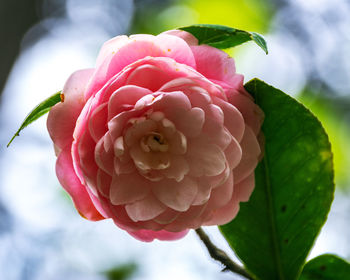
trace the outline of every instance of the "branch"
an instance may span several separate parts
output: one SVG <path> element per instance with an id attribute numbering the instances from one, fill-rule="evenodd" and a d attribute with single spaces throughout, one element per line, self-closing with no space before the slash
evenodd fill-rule
<path id="1" fill-rule="evenodd" d="M 224 267 L 223 271 L 227 271 L 228 270 L 234 273 L 240 274 L 241 275 L 250 280 L 254 280 L 254 279 L 244 268 L 232 261 L 229 257 L 225 252 L 214 245 L 211 241 L 208 236 L 201 227 L 195 230 L 197 234 L 205 245 L 206 246 L 209 253 L 212 258 L 220 262 L 224 265 Z"/>

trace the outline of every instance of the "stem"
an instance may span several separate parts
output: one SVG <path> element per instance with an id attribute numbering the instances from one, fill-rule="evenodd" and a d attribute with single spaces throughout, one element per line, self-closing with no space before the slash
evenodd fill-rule
<path id="1" fill-rule="evenodd" d="M 211 241 L 208 236 L 201 227 L 195 230 L 197 234 L 205 245 L 211 257 L 216 260 L 220 262 L 226 267 L 222 270 L 224 271 L 228 270 L 234 273 L 240 274 L 242 276 L 250 280 L 254 280 L 254 278 L 241 266 L 232 261 L 229 257 L 225 252 L 214 245 Z"/>

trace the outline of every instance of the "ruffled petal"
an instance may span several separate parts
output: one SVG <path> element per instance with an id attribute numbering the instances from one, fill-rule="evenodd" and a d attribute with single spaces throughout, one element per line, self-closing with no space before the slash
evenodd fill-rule
<path id="1" fill-rule="evenodd" d="M 148 181 L 144 178 L 136 173 L 131 176 L 129 174 L 113 175 L 110 191 L 110 195 L 109 193 L 111 203 L 115 205 L 119 205 L 131 203 L 145 198 L 150 192 L 150 187 Z"/>
<path id="2" fill-rule="evenodd" d="M 134 232 L 129 231 L 127 232 L 135 238 L 141 241 L 148 242 L 150 242 L 156 239 L 167 241 L 177 240 L 182 238 L 187 234 L 189 230 L 186 230 L 178 232 L 171 232 L 163 230 L 159 231 L 144 230 L 141 230 L 137 231 L 132 231 Z"/>
<path id="3" fill-rule="evenodd" d="M 192 203 L 197 193 L 198 186 L 196 181 L 193 180 L 186 176 L 182 181 L 176 182 L 175 180 L 165 179 L 162 180 L 153 184 L 152 185 L 152 190 L 155 195 L 162 203 L 171 208 L 178 211 L 184 211 L 188 210 Z"/>
<path id="4" fill-rule="evenodd" d="M 162 33 L 160 34 L 165 34 L 169 35 L 176 36 L 184 40 L 187 44 L 191 46 L 192 45 L 198 45 L 198 39 L 195 37 L 190 33 L 185 31 L 179 30 L 170 30 Z"/>
<path id="5" fill-rule="evenodd" d="M 253 173 L 258 163 L 259 157 L 261 151 L 259 143 L 252 129 L 247 126 L 242 140 L 240 144 L 242 151 L 242 158 L 240 162 L 237 167 L 233 171 L 235 180 L 235 184 L 240 182 L 252 173 Z"/>
<path id="6" fill-rule="evenodd" d="M 84 98 L 84 92 L 87 84 L 93 72 L 93 69 L 87 69 L 83 70 L 80 70 L 72 74 L 67 81 L 63 89 L 62 93 L 64 96 L 64 102 L 59 103 L 51 108 L 47 121 L 47 128 L 52 139 L 56 146 L 62 149 L 73 141 L 73 133 L 76 121 L 85 103 Z"/>
<path id="7" fill-rule="evenodd" d="M 72 162 L 72 158 L 69 145 L 66 148 L 62 150 L 58 157 L 56 164 L 56 173 L 60 183 L 63 187 L 69 194 L 72 198 L 76 208 L 81 215 L 86 218 L 93 221 L 104 219 L 104 217 L 98 212 L 91 199 L 89 195 L 85 186 L 81 184 L 74 170 Z"/>
<path id="8" fill-rule="evenodd" d="M 259 132 L 264 118 L 264 113 L 254 102 L 251 96 L 243 89 L 239 91 L 232 89 L 227 91 L 227 95 L 229 102 L 239 110 L 243 117 L 245 122 L 253 131 L 256 136 Z"/>
<path id="9" fill-rule="evenodd" d="M 129 216 L 134 222 L 151 220 L 152 219 L 159 215 L 166 210 L 167 207 L 158 200 L 153 194 L 149 194 L 148 196 L 141 200 L 139 200 L 133 203 L 129 204 L 126 205 L 125 208 Z"/>
<path id="10" fill-rule="evenodd" d="M 191 46 L 191 49 L 194 55 L 196 62 L 196 70 L 205 76 L 206 78 L 219 81 L 222 81 L 231 86 L 237 86 L 234 79 L 236 68 L 235 70 L 235 66 L 234 59 L 230 57 L 227 53 L 216 48 L 206 45 L 202 45 L 198 46 Z M 215 65 L 215 67 L 212 66 Z"/>

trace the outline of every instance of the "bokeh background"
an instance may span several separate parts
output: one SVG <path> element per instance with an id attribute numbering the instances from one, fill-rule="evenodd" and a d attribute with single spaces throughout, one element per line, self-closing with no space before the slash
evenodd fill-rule
<path id="1" fill-rule="evenodd" d="M 270 52 L 267 56 L 251 42 L 228 51 L 235 57 L 238 71 L 245 75 L 245 80 L 258 77 L 300 100 L 317 115 L 326 128 L 333 146 L 337 187 L 334 203 L 328 219 L 311 253 L 312 257 L 329 251 L 350 260 L 350 78 L 350 2 L 345 0 L 160 0 L 0 0 L 0 233 L 0 280 L 58 280 L 143 279 L 147 280 L 170 279 L 196 280 L 217 279 L 241 279 L 228 273 L 220 273 L 221 266 L 210 259 L 205 249 L 192 231 L 185 239 L 173 242 L 141 243 L 115 227 L 111 221 L 89 222 L 83 219 L 76 213 L 70 200 L 59 185 L 54 172 L 55 157 L 43 118 L 22 132 L 7 150 L 6 144 L 29 111 L 42 100 L 61 89 L 68 76 L 75 70 L 93 66 L 99 48 L 105 40 L 120 34 L 143 33 L 156 34 L 165 30 L 196 23 L 222 24 L 263 34 L 267 40 Z M 234 257 L 225 241 L 215 227 L 207 229 L 216 243 Z"/>

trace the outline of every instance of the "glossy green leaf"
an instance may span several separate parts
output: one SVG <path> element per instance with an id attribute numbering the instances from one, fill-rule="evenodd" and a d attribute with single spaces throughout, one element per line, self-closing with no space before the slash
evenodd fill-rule
<path id="1" fill-rule="evenodd" d="M 251 40 L 255 42 L 258 46 L 262 48 L 267 55 L 268 53 L 267 45 L 264 38 L 260 35 L 256 33 L 252 33 L 245 31 L 225 26 L 220 25 L 202 24 L 198 24 L 179 28 L 180 29 L 188 32 L 195 36 L 198 40 L 198 44 L 206 44 L 220 49 L 224 49 L 234 47 Z"/>
<path id="2" fill-rule="evenodd" d="M 301 275 L 300 280 L 343 280 L 350 279 L 350 263 L 349 263 L 342 259 L 337 256 L 329 254 L 324 254 L 313 259 L 308 262 L 305 266 L 303 270 Z"/>
<path id="3" fill-rule="evenodd" d="M 260 80 L 254 79 L 244 86 L 265 113 L 265 118 L 262 128 L 265 140 L 265 150 L 264 157 L 256 169 L 255 173 L 256 187 L 249 201 L 241 204 L 241 208 L 236 218 L 228 224 L 220 227 L 223 234 L 233 249 L 249 271 L 261 280 L 294 280 L 298 278 L 310 249 L 326 219 L 333 199 L 334 192 L 332 154 L 328 138 L 321 124 L 312 113 L 301 104 L 281 91 L 266 84 Z"/>
<path id="4" fill-rule="evenodd" d="M 61 91 L 59 91 L 45 100 L 43 101 L 33 109 L 25 119 L 18 130 L 16 132 L 7 145 L 7 147 L 11 144 L 15 137 L 19 136 L 19 133 L 27 126 L 48 112 L 49 112 L 50 108 L 56 104 L 61 101 L 62 96 L 61 95 Z"/>

